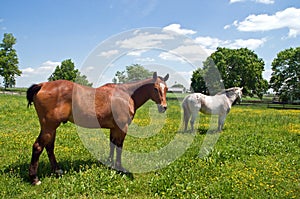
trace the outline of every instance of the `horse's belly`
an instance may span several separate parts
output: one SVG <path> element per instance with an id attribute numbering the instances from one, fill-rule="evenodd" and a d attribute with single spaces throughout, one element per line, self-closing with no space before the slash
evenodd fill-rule
<path id="1" fill-rule="evenodd" d="M 70 118 L 69 117 L 69 121 L 79 126 L 86 128 L 112 128 L 114 123 L 112 115 L 108 113 L 96 113 L 96 111 L 92 109 L 87 108 L 85 109 L 74 109 L 74 106 L 73 108 L 73 112 Z"/>
<path id="2" fill-rule="evenodd" d="M 220 112 L 220 108 L 218 107 L 213 107 L 209 108 L 205 107 L 207 108 L 201 107 L 200 111 L 205 114 L 212 115 L 219 115 Z"/>
<path id="3" fill-rule="evenodd" d="M 202 108 L 201 107 L 200 112 L 205 114 L 210 115 L 213 113 L 211 109 Z"/>
<path id="4" fill-rule="evenodd" d="M 73 117 L 69 119 L 69 121 L 81 127 L 88 128 L 112 128 L 114 127 L 113 122 L 112 120 L 99 120 L 95 117 L 87 117 L 83 116 L 78 117 L 78 116 L 74 118 Z"/>

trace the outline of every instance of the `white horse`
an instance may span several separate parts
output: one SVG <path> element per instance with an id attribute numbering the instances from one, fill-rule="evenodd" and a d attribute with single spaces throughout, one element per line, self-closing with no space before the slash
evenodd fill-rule
<path id="1" fill-rule="evenodd" d="M 184 120 L 185 126 L 184 130 L 187 131 L 188 122 L 191 116 L 190 125 L 191 123 L 191 130 L 194 131 L 194 123 L 199 111 L 205 114 L 214 115 L 219 115 L 218 122 L 218 131 L 222 131 L 224 125 L 225 119 L 230 110 L 232 105 L 236 100 L 241 102 L 242 92 L 242 88 L 237 87 L 233 87 L 220 92 L 213 96 L 209 96 L 199 93 L 194 93 L 187 96 L 183 99 L 182 105 L 184 112 Z"/>

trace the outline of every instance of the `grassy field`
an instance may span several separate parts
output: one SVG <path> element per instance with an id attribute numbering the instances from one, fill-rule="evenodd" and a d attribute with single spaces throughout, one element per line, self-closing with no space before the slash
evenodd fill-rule
<path id="1" fill-rule="evenodd" d="M 300 198 L 300 110 L 285 110 L 271 109 L 261 106 L 234 106 L 227 118 L 224 131 L 220 135 L 210 154 L 201 158 L 199 157 L 204 141 L 211 134 L 206 135 L 210 122 L 210 117 L 201 115 L 196 134 L 190 134 L 181 132 L 181 113 L 180 102 L 171 99 L 165 116 L 157 115 L 152 116 L 153 103 L 148 103 L 139 110 L 125 140 L 124 150 L 137 153 L 148 153 L 161 150 L 170 143 L 173 143 L 173 148 L 169 149 L 170 154 L 176 154 L 176 150 L 186 146 L 184 153 L 173 161 L 164 164 L 158 162 L 156 170 L 134 173 L 130 175 L 121 174 L 100 163 L 87 149 L 79 137 L 78 130 L 74 125 L 69 123 L 62 125 L 58 128 L 55 151 L 58 161 L 65 173 L 59 177 L 51 174 L 49 162 L 45 150 L 40 159 L 39 176 L 42 182 L 41 186 L 31 186 L 29 182 L 28 173 L 32 145 L 39 132 L 39 124 L 34 108 L 26 108 L 27 103 L 24 96 L 16 96 L 0 95 L 0 198 Z M 125 153 L 123 157 L 125 167 L 131 165 Z M 173 159 L 164 154 L 163 159 Z M 108 135 L 108 131 L 103 131 L 104 135 Z"/>

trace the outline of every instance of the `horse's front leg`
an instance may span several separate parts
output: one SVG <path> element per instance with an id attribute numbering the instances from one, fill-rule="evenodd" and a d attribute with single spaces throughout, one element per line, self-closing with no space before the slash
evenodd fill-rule
<path id="1" fill-rule="evenodd" d="M 222 115 L 219 115 L 218 124 L 218 130 L 220 133 L 223 129 L 226 117 L 226 114 Z"/>
<path id="2" fill-rule="evenodd" d="M 113 165 L 114 165 L 114 158 L 113 160 L 114 156 L 115 146 L 116 146 L 113 142 L 112 138 L 110 138 L 110 152 L 108 160 L 108 164 Z"/>
<path id="3" fill-rule="evenodd" d="M 113 157 L 114 148 L 116 148 L 116 156 L 115 169 L 119 170 L 120 171 L 126 172 L 126 171 L 122 166 L 121 158 L 123 145 L 126 134 L 125 132 L 118 128 L 114 129 L 111 129 L 110 137 L 111 141 L 111 145 L 110 158 L 114 158 Z"/>
<path id="4" fill-rule="evenodd" d="M 123 169 L 121 156 L 122 154 L 122 150 L 123 146 L 119 146 L 121 147 L 116 147 L 116 162 L 115 166 L 117 170 L 124 172 L 126 172 L 126 170 L 124 167 Z"/>

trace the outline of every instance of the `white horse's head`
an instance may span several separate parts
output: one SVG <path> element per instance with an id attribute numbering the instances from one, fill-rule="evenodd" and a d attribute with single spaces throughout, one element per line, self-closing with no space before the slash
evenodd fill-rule
<path id="1" fill-rule="evenodd" d="M 242 100 L 242 94 L 243 86 L 242 88 L 238 87 L 233 87 L 231 88 L 230 88 L 220 92 L 219 94 L 226 94 L 226 95 L 230 100 L 232 103 L 233 104 L 240 103 Z"/>
<path id="2" fill-rule="evenodd" d="M 241 87 L 236 87 L 235 90 L 236 98 L 236 100 L 239 104 L 242 100 L 242 93 L 243 87 L 239 88 Z"/>

